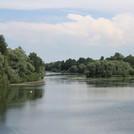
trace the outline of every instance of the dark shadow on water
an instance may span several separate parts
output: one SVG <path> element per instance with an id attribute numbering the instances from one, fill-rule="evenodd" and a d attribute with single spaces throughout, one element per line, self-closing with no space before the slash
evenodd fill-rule
<path id="1" fill-rule="evenodd" d="M 8 105 L 11 104 L 18 103 L 22 103 L 32 100 L 34 100 L 42 98 L 44 94 L 44 85 L 22 85 L 24 86 L 20 85 L 22 86 L 16 85 L 18 86 L 12 86 L 8 88 L 0 88 L 0 114 L 4 114 L 8 108 Z"/>
<path id="2" fill-rule="evenodd" d="M 87 84 L 90 85 L 91 85 L 95 87 L 134 87 L 134 79 L 124 78 L 126 79 L 112 79 L 114 80 L 110 79 L 97 79 L 93 80 L 95 79 L 91 80 L 87 80 Z"/>

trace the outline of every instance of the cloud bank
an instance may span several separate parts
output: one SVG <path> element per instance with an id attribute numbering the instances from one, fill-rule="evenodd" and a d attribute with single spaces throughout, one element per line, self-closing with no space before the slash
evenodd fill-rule
<path id="1" fill-rule="evenodd" d="M 119 14 L 114 17 L 110 19 L 102 18 L 98 18 L 96 19 L 89 15 L 85 16 L 83 16 L 76 14 L 68 14 L 68 18 L 73 21 L 69 22 L 67 22 L 56 24 L 36 23 L 18 22 L 14 22 L 0 23 L 0 33 L 5 35 L 6 38 L 16 41 L 25 43 L 29 43 L 29 45 L 39 48 L 43 49 L 43 46 L 62 46 L 66 45 L 75 46 L 79 45 L 80 46 L 106 46 L 115 47 L 127 45 L 134 45 L 134 16 L 130 14 Z"/>
<path id="2" fill-rule="evenodd" d="M 117 12 L 124 11 L 134 11 L 134 1 L 132 0 L 55 0 L 21 0 L 0 0 L 0 8 L 3 9 L 25 9 L 29 10 L 36 9 L 53 8 L 84 8 L 92 10 L 104 10 L 119 11 Z"/>

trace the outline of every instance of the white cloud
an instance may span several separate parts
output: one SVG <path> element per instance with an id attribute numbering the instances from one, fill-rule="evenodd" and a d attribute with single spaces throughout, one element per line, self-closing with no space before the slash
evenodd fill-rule
<path id="1" fill-rule="evenodd" d="M 27 9 L 29 10 L 34 9 L 51 8 L 84 8 L 92 10 L 108 10 L 120 12 L 121 11 L 134 11 L 134 1 L 132 0 L 55 0 L 57 1 L 53 0 L 0 0 L 0 8 L 15 9 Z"/>
<path id="2" fill-rule="evenodd" d="M 80 46 L 111 46 L 117 47 L 123 45 L 133 45 L 134 43 L 134 16 L 130 14 L 119 14 L 112 18 L 113 19 L 99 18 L 95 19 L 89 15 L 85 16 L 83 16 L 75 14 L 69 14 L 67 17 L 73 21 L 69 22 L 66 22 L 58 24 L 35 23 L 19 22 L 14 22 L 0 23 L 0 34 L 4 34 L 7 38 L 12 40 L 28 44 L 30 45 L 26 47 L 33 47 L 34 45 L 34 48 L 41 49 L 45 46 L 50 46 L 54 47 L 59 46 L 63 46 L 66 44 L 70 46 L 74 45 L 75 46 L 79 45 Z"/>

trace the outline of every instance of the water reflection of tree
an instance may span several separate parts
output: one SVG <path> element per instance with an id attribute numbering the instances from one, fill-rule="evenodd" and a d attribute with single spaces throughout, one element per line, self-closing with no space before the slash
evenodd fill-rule
<path id="1" fill-rule="evenodd" d="M 95 80 L 88 80 L 87 83 L 89 85 L 93 85 L 95 87 L 129 87 L 127 86 L 131 87 L 134 87 L 134 80 L 132 79 L 112 79 L 114 80 L 110 79 L 97 79 Z"/>
<path id="2" fill-rule="evenodd" d="M 0 91 L 0 113 L 4 113 L 8 107 L 8 104 L 13 103 L 21 103 L 31 100 L 35 100 L 43 97 L 44 91 L 43 87 L 41 86 L 13 86 L 15 87 L 5 88 L 1 88 Z"/>

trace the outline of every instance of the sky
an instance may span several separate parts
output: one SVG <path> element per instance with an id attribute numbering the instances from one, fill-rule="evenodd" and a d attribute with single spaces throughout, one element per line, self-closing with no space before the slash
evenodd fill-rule
<path id="1" fill-rule="evenodd" d="M 85 58 L 89 57 L 94 59 L 98 59 L 102 56 L 107 57 L 114 55 L 115 52 L 118 52 L 126 56 L 130 54 L 134 55 L 134 0 L 55 0 L 4 0 L 0 0 L 0 34 L 3 34 L 9 47 L 14 49 L 20 46 L 24 49 L 27 54 L 34 52 L 43 59 L 45 63 L 64 60 L 70 58 L 78 60 L 81 56 Z"/>

